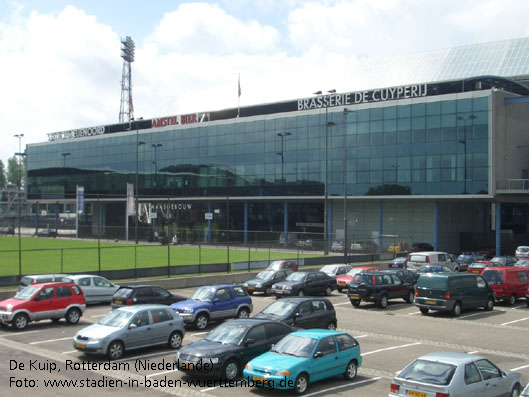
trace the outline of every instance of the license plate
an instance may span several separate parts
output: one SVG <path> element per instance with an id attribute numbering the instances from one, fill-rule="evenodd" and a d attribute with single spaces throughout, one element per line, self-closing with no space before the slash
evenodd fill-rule
<path id="1" fill-rule="evenodd" d="M 120 300 L 116 300 L 115 303 L 119 305 L 123 304 L 122 303 L 122 301 Z"/>
<path id="2" fill-rule="evenodd" d="M 266 378 L 255 376 L 253 376 L 252 379 L 254 381 L 265 383 L 268 381 Z"/>
<path id="3" fill-rule="evenodd" d="M 359 300 L 361 298 L 358 296 L 350 296 L 350 298 L 355 300 Z"/>
<path id="4" fill-rule="evenodd" d="M 283 291 L 281 290 L 275 290 L 277 291 L 273 291 L 278 294 L 283 294 Z"/>
<path id="5" fill-rule="evenodd" d="M 481 272 L 478 270 L 473 270 L 472 273 L 478 274 Z"/>
<path id="6" fill-rule="evenodd" d="M 342 283 L 339 283 L 338 286 L 344 288 L 342 287 L 346 287 L 346 284 Z"/>
<path id="7" fill-rule="evenodd" d="M 247 289 L 252 291 L 256 288 L 252 287 L 249 287 L 251 286 L 247 287 Z"/>
<path id="8" fill-rule="evenodd" d="M 408 396 L 421 397 L 427 397 L 427 393 L 414 391 L 415 390 L 407 390 L 407 394 Z"/>
<path id="9" fill-rule="evenodd" d="M 430 300 L 426 300 L 426 304 L 435 305 L 436 303 L 436 301 Z"/>
<path id="10" fill-rule="evenodd" d="M 86 345 L 84 344 L 77 343 L 76 342 L 75 347 L 81 349 L 85 349 L 86 347 Z"/>

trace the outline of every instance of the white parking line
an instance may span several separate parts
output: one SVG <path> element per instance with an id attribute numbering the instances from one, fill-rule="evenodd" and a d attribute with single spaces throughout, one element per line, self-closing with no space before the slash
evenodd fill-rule
<path id="1" fill-rule="evenodd" d="M 315 392 L 305 395 L 305 397 L 316 396 L 314 395 L 322 394 L 322 393 L 326 394 L 334 390 L 346 387 L 350 387 L 360 385 L 369 382 L 377 381 L 377 380 L 381 379 L 381 377 L 377 377 L 375 378 L 367 379 L 362 381 L 351 383 L 346 384 L 323 390 Z"/>
<path id="2" fill-rule="evenodd" d="M 336 306 L 345 305 L 349 304 L 349 305 L 352 303 L 348 302 L 343 302 L 345 303 L 338 303 L 333 305 Z"/>
<path id="3" fill-rule="evenodd" d="M 137 356 L 129 357 L 118 360 L 113 361 L 116 362 L 121 362 L 139 359 L 146 357 L 159 356 L 165 355 L 169 353 L 175 352 L 176 354 L 176 350 L 168 350 L 170 351 L 155 353 Z"/>
<path id="4" fill-rule="evenodd" d="M 367 335 L 358 335 L 360 336 L 355 336 L 355 338 L 361 338 L 369 336 Z"/>
<path id="5" fill-rule="evenodd" d="M 208 391 L 217 389 L 219 387 L 212 387 L 208 388 L 200 390 L 200 392 L 206 392 Z"/>
<path id="6" fill-rule="evenodd" d="M 500 324 L 501 326 L 515 323 L 527 320 L 529 320 L 529 316 L 528 318 L 524 318 L 508 322 Z"/>
<path id="7" fill-rule="evenodd" d="M 480 312 L 471 314 L 465 316 L 457 317 L 457 319 L 463 319 L 479 315 L 482 315 L 486 313 L 484 312 Z"/>
<path id="8" fill-rule="evenodd" d="M 72 351 L 63 352 L 60 354 L 71 354 L 77 352 L 78 352 L 78 350 L 74 350 Z"/>
<path id="9" fill-rule="evenodd" d="M 524 369 L 529 367 L 529 365 L 524 365 L 526 366 L 523 366 L 511 369 L 510 371 L 516 371 L 522 369 Z"/>
<path id="10" fill-rule="evenodd" d="M 471 352 L 466 353 L 468 354 L 475 354 L 479 352 L 480 351 L 473 351 Z"/>
<path id="11" fill-rule="evenodd" d="M 421 342 L 417 342 L 415 343 L 402 345 L 390 347 L 389 348 L 379 349 L 374 351 L 363 353 L 362 352 L 362 356 L 363 356 L 380 352 L 390 350 L 407 347 L 417 345 L 422 344 Z"/>
<path id="12" fill-rule="evenodd" d="M 408 315 L 414 315 L 421 314 L 421 312 L 420 311 L 416 312 L 408 313 Z"/>
<path id="13" fill-rule="evenodd" d="M 169 373 L 175 372 L 179 371 L 176 369 L 174 370 L 170 370 L 158 373 L 150 374 L 151 375 L 146 375 L 147 379 L 148 378 L 161 375 Z"/>
<path id="14" fill-rule="evenodd" d="M 102 317 L 106 316 L 108 313 L 104 313 L 106 314 L 96 315 L 90 316 L 91 318 L 95 318 Z"/>
<path id="15" fill-rule="evenodd" d="M 32 331 L 18 332 L 11 334 L 1 335 L 0 337 L 14 336 L 19 335 L 24 335 L 26 334 L 38 332 L 43 332 L 40 330 L 34 330 Z"/>
<path id="16" fill-rule="evenodd" d="M 200 335 L 207 334 L 210 332 L 208 331 L 204 332 L 203 332 L 191 334 L 191 336 L 195 336 Z"/>
<path id="17" fill-rule="evenodd" d="M 41 344 L 45 343 L 49 343 L 58 341 L 69 340 L 73 340 L 73 336 L 71 336 L 69 337 L 62 338 L 56 339 L 46 340 L 42 341 L 38 341 L 29 343 L 31 345 Z"/>

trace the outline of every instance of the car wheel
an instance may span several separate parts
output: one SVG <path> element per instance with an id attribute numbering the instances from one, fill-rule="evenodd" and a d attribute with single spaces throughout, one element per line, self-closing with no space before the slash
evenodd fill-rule
<path id="1" fill-rule="evenodd" d="M 122 356 L 124 352 L 124 346 L 122 342 L 118 341 L 112 341 L 108 347 L 107 351 L 107 355 L 110 360 L 116 360 L 122 357 Z"/>
<path id="2" fill-rule="evenodd" d="M 173 349 L 178 349 L 182 344 L 182 335 L 180 332 L 176 331 L 174 331 L 170 336 L 168 342 L 169 347 Z"/>
<path id="3" fill-rule="evenodd" d="M 65 317 L 68 324 L 75 324 L 79 322 L 81 315 L 81 313 L 79 309 L 73 308 L 67 312 Z"/>
<path id="4" fill-rule="evenodd" d="M 342 292 L 342 288 L 338 287 L 337 286 L 337 290 L 340 294 Z"/>
<path id="5" fill-rule="evenodd" d="M 512 397 L 516 397 L 520 396 L 520 387 L 519 385 L 515 385 L 512 390 L 510 396 Z"/>
<path id="6" fill-rule="evenodd" d="M 387 308 L 388 304 L 388 299 L 386 295 L 382 295 L 378 300 L 377 304 L 380 308 L 384 309 Z"/>
<path id="7" fill-rule="evenodd" d="M 237 362 L 233 360 L 229 360 L 224 366 L 222 370 L 222 375 L 224 379 L 229 380 L 234 380 L 238 377 L 239 373 L 239 366 Z"/>
<path id="8" fill-rule="evenodd" d="M 330 296 L 332 293 L 332 287 L 328 286 L 325 291 L 325 295 L 328 296 Z"/>
<path id="9" fill-rule="evenodd" d="M 209 319 L 207 315 L 203 313 L 199 313 L 201 314 L 198 314 L 195 320 L 194 324 L 197 329 L 201 330 L 205 329 L 208 325 L 209 321 Z"/>
<path id="10" fill-rule="evenodd" d="M 337 326 L 335 322 L 333 321 L 332 321 L 327 325 L 327 329 L 332 330 L 336 330 Z"/>
<path id="11" fill-rule="evenodd" d="M 248 309 L 245 308 L 241 308 L 238 312 L 237 314 L 237 318 L 247 319 L 249 317 L 249 313 Z"/>
<path id="12" fill-rule="evenodd" d="M 459 302 L 455 302 L 454 306 L 453 307 L 451 312 L 453 316 L 458 317 L 461 313 L 461 304 Z"/>
<path id="13" fill-rule="evenodd" d="M 296 379 L 294 385 L 294 390 L 296 394 L 302 394 L 307 390 L 309 382 L 308 376 L 304 373 L 301 373 Z"/>
<path id="14" fill-rule="evenodd" d="M 361 302 L 360 299 L 354 300 L 352 299 L 350 300 L 352 305 L 357 308 L 358 307 L 359 307 Z"/>
<path id="15" fill-rule="evenodd" d="M 413 304 L 414 300 L 415 296 L 414 291 L 409 291 L 408 295 L 405 299 L 406 302 L 411 304 L 412 302 Z"/>
<path id="16" fill-rule="evenodd" d="M 429 313 L 429 309 L 427 308 L 420 308 L 420 312 L 424 315 L 425 315 Z"/>
<path id="17" fill-rule="evenodd" d="M 297 296 L 305 296 L 304 289 L 303 291 L 302 289 L 298 291 Z"/>
<path id="18" fill-rule="evenodd" d="M 272 294 L 272 290 L 271 287 L 267 287 L 269 288 L 266 288 L 265 293 L 266 296 L 270 296 Z"/>
<path id="19" fill-rule="evenodd" d="M 485 309 L 487 311 L 492 311 L 494 307 L 494 299 L 491 297 L 489 297 L 486 304 Z"/>
<path id="20" fill-rule="evenodd" d="M 516 296 L 515 294 L 511 294 L 511 297 L 510 295 L 508 303 L 511 307 L 512 306 L 516 303 Z"/>
<path id="21" fill-rule="evenodd" d="M 26 328 L 29 321 L 28 317 L 27 315 L 23 313 L 18 313 L 14 318 L 12 323 L 15 329 L 18 330 L 22 330 Z"/>
<path id="22" fill-rule="evenodd" d="M 353 380 L 356 376 L 357 374 L 357 364 L 355 360 L 351 360 L 348 364 L 345 371 L 343 375 L 345 379 L 349 380 Z"/>

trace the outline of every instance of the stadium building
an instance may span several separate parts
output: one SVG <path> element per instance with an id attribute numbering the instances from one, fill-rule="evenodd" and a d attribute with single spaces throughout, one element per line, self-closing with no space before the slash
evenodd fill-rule
<path id="1" fill-rule="evenodd" d="M 296 100 L 143 120 L 50 133 L 46 142 L 27 145 L 28 195 L 36 227 L 60 225 L 79 210 L 77 229 L 78 235 L 132 239 L 138 229 L 140 241 L 156 233 L 177 234 L 181 241 L 197 242 L 274 240 L 283 244 L 302 241 L 337 240 L 374 242 L 378 250 L 387 250 L 390 242 L 429 242 L 436 249 L 452 252 L 490 247 L 511 252 L 518 243 L 526 245 L 529 234 L 529 37 L 365 62 L 351 72 L 363 76 L 364 86 L 345 92 L 326 92 Z"/>

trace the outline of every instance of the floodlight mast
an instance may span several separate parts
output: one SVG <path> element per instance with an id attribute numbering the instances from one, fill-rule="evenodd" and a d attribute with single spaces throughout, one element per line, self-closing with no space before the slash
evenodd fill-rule
<path id="1" fill-rule="evenodd" d="M 135 44 L 129 35 L 125 39 L 121 39 L 122 48 L 121 49 L 121 57 L 124 59 L 123 64 L 121 86 L 121 97 L 119 119 L 120 123 L 133 120 L 134 118 L 134 113 L 132 95 L 131 68 L 131 63 L 134 62 Z"/>

